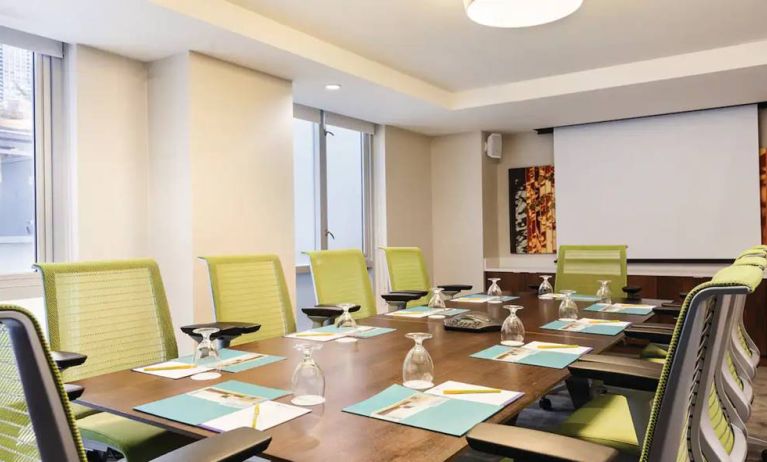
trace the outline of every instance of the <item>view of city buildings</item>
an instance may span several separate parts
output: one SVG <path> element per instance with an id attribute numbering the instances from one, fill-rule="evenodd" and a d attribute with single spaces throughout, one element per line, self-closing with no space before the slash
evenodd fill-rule
<path id="1" fill-rule="evenodd" d="M 30 262 L 35 261 L 35 245 L 34 240 L 35 226 L 34 143 L 33 99 L 33 53 L 23 49 L 2 45 L 0 49 L 0 272 L 15 272 L 28 271 Z"/>

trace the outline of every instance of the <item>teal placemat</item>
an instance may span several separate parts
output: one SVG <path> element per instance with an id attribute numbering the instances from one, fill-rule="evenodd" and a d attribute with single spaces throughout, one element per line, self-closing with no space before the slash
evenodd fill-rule
<path id="1" fill-rule="evenodd" d="M 452 299 L 454 301 L 459 302 L 463 299 L 474 299 L 488 297 L 488 294 L 478 293 L 470 294 L 459 297 Z M 517 296 L 504 295 L 499 297 L 492 297 L 495 298 L 499 298 L 501 302 L 511 301 L 520 298 Z"/>
<path id="2" fill-rule="evenodd" d="M 392 385 L 387 389 L 368 399 L 343 409 L 346 412 L 456 436 L 462 436 L 477 424 L 482 422 L 500 410 L 500 406 L 442 397 L 423 393 L 397 385 Z M 419 406 L 423 406 L 422 410 L 414 412 Z"/>
<path id="3" fill-rule="evenodd" d="M 619 314 L 636 315 L 647 315 L 653 312 L 653 307 L 624 307 L 619 310 L 615 311 L 604 311 L 609 305 L 605 303 L 596 303 L 584 309 L 585 311 L 602 312 L 607 312 Z"/>
<path id="4" fill-rule="evenodd" d="M 469 309 L 451 308 L 436 314 L 446 316 L 452 316 L 460 314 L 466 312 L 470 311 Z M 411 312 L 422 312 L 431 310 L 431 308 L 424 306 L 416 306 L 405 309 L 400 311 Z"/>
<path id="5" fill-rule="evenodd" d="M 580 357 L 580 355 L 557 352 L 539 351 L 534 351 L 513 361 L 505 361 L 497 358 L 501 355 L 510 351 L 518 349 L 518 347 L 512 347 L 501 345 L 496 345 L 471 355 L 471 357 L 483 359 L 495 360 L 503 362 L 509 362 L 519 364 L 538 366 L 559 369 L 565 368 Z"/>
<path id="6" fill-rule="evenodd" d="M 573 294 L 571 298 L 575 301 L 592 301 L 592 302 L 600 300 L 600 297 L 599 297 L 592 295 Z"/>
<path id="7" fill-rule="evenodd" d="M 233 364 L 222 368 L 223 371 L 235 373 L 266 365 L 286 359 L 285 357 L 272 355 L 262 355 L 261 357 L 250 359 L 237 364 Z M 223 349 L 218 352 L 222 361 L 232 360 L 250 353 L 231 349 Z M 178 361 L 191 364 L 194 360 L 193 355 L 189 355 L 178 358 Z"/>
<path id="8" fill-rule="evenodd" d="M 137 406 L 133 409 L 143 412 L 187 424 L 196 425 L 234 412 L 248 406 L 236 406 L 193 395 L 203 390 L 213 389 L 220 396 L 226 396 L 226 392 L 253 398 L 262 398 L 270 401 L 291 393 L 287 391 L 236 381 L 227 381 L 209 387 L 205 387 L 195 391 Z"/>
<path id="9" fill-rule="evenodd" d="M 570 322 L 562 321 L 556 320 L 558 321 L 553 321 L 540 327 L 544 329 L 578 333 L 584 333 L 613 336 L 621 333 L 630 323 L 618 326 L 614 325 L 605 325 L 597 324 L 584 326 L 583 329 L 577 330 L 573 330 L 563 329 L 566 326 L 572 323 Z"/>
<path id="10" fill-rule="evenodd" d="M 372 329 L 364 331 L 354 334 L 355 337 L 368 338 L 373 337 L 395 331 L 397 329 L 391 328 L 379 327 L 375 327 Z M 314 332 L 335 333 L 342 333 L 354 330 L 354 328 L 338 328 L 332 325 L 330 325 L 308 331 L 303 331 L 306 333 Z"/>

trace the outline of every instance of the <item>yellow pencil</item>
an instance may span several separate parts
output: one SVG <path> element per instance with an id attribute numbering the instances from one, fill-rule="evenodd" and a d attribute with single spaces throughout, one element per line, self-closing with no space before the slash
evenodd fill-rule
<path id="1" fill-rule="evenodd" d="M 564 344 L 562 345 L 540 345 L 536 347 L 539 349 L 551 349 L 570 348 L 579 348 L 579 345 L 571 344 Z"/>
<path id="2" fill-rule="evenodd" d="M 334 333 L 299 333 L 294 335 L 297 337 L 305 337 L 324 336 L 329 336 L 338 335 Z"/>
<path id="3" fill-rule="evenodd" d="M 147 367 L 142 370 L 146 371 L 155 371 L 174 370 L 191 369 L 197 367 L 193 365 L 175 365 L 173 366 L 163 366 L 151 367 Z"/>
<path id="4" fill-rule="evenodd" d="M 443 394 L 473 394 L 494 393 L 499 393 L 502 391 L 498 389 L 446 389 L 448 390 L 443 390 Z"/>
<path id="5" fill-rule="evenodd" d="M 257 421 L 260 411 L 260 407 L 257 403 L 254 407 L 254 411 L 252 421 L 252 428 L 256 429 L 257 427 Z"/>
<path id="6" fill-rule="evenodd" d="M 609 320 L 591 320 L 587 322 L 590 324 L 598 324 L 615 323 L 619 321 Z"/>

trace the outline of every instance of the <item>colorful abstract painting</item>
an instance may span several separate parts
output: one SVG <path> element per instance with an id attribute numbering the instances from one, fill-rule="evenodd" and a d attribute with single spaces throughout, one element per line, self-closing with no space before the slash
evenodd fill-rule
<path id="1" fill-rule="evenodd" d="M 759 153 L 760 179 L 760 194 L 761 218 L 762 244 L 767 244 L 767 148 L 761 148 Z"/>
<path id="2" fill-rule="evenodd" d="M 555 193 L 554 166 L 538 166 L 534 167 L 509 169 L 510 239 L 512 254 L 537 254 L 556 253 Z"/>

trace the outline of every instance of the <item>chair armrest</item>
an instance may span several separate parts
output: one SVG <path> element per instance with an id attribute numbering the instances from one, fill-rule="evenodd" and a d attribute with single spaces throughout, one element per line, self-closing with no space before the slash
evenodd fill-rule
<path id="1" fill-rule="evenodd" d="M 180 327 L 181 331 L 188 335 L 198 342 L 202 340 L 201 336 L 192 332 L 196 329 L 206 327 L 217 328 L 220 330 L 210 336 L 212 340 L 221 339 L 226 347 L 234 339 L 242 335 L 256 332 L 260 329 L 261 325 L 257 323 L 241 322 L 213 322 L 211 323 L 197 324 L 184 326 Z"/>
<path id="2" fill-rule="evenodd" d="M 68 397 L 69 401 L 73 401 L 77 399 L 82 395 L 84 391 L 84 387 L 80 385 L 65 383 L 64 386 L 64 390 Z"/>
<path id="3" fill-rule="evenodd" d="M 641 286 L 626 286 L 621 289 L 627 294 L 626 299 L 633 300 L 637 300 L 641 299 L 641 296 L 639 295 L 641 291 Z"/>
<path id="4" fill-rule="evenodd" d="M 385 301 L 390 302 L 407 302 L 419 299 L 422 297 L 415 293 L 405 292 L 395 292 L 391 293 L 383 294 L 381 296 Z"/>
<path id="5" fill-rule="evenodd" d="M 328 304 L 320 304 L 313 307 L 301 308 L 302 312 L 309 316 L 325 318 L 334 318 L 339 316 L 343 313 L 343 309 L 341 309 L 338 305 Z M 352 313 L 360 310 L 360 305 L 356 305 L 348 310 Z"/>
<path id="6" fill-rule="evenodd" d="M 653 312 L 656 314 L 675 316 L 678 316 L 681 309 L 681 305 L 673 303 L 665 303 L 660 306 L 653 307 Z"/>
<path id="7" fill-rule="evenodd" d="M 632 326 L 624 330 L 624 335 L 628 338 L 633 339 L 646 340 L 654 343 L 669 344 L 673 335 L 673 325 L 669 324 L 672 328 L 658 328 L 648 327 Z"/>
<path id="8" fill-rule="evenodd" d="M 157 462 L 176 462 L 243 461 L 264 451 L 269 445 L 272 438 L 265 433 L 252 428 L 242 427 L 215 436 L 203 439 L 182 447 L 153 460 Z"/>
<path id="9" fill-rule="evenodd" d="M 635 368 L 645 368 L 651 371 L 654 371 L 658 373 L 662 370 L 662 364 L 652 362 L 637 358 L 612 355 L 588 354 L 580 357 L 578 361 L 592 362 L 596 363 L 611 364 Z"/>
<path id="10" fill-rule="evenodd" d="M 454 292 L 458 292 L 467 290 L 471 290 L 473 287 L 472 285 L 460 284 L 449 284 L 445 285 L 439 285 L 436 287 L 444 289 L 446 291 Z"/>
<path id="11" fill-rule="evenodd" d="M 469 432 L 466 437 L 470 447 L 476 450 L 519 460 L 541 462 L 560 462 L 564 461 L 581 462 L 609 462 L 615 460 L 619 453 L 615 449 L 589 442 L 565 436 L 525 428 L 485 423 L 480 423 Z"/>
<path id="12" fill-rule="evenodd" d="M 662 365 L 647 361 L 646 363 L 654 365 L 655 367 L 645 365 L 637 366 L 630 366 L 617 363 L 583 361 L 579 360 L 568 366 L 569 371 L 573 376 L 590 379 L 603 381 L 606 385 L 636 390 L 653 392 L 657 389 L 662 369 Z"/>
<path id="13" fill-rule="evenodd" d="M 419 297 L 418 298 L 426 296 L 429 292 L 430 291 L 424 290 L 397 290 L 395 291 L 391 291 L 390 293 L 411 294 L 416 295 Z"/>
<path id="14" fill-rule="evenodd" d="M 51 356 L 53 360 L 56 364 L 59 370 L 62 371 L 70 367 L 82 365 L 86 360 L 87 356 L 82 354 L 70 352 L 64 352 L 52 351 Z"/>

